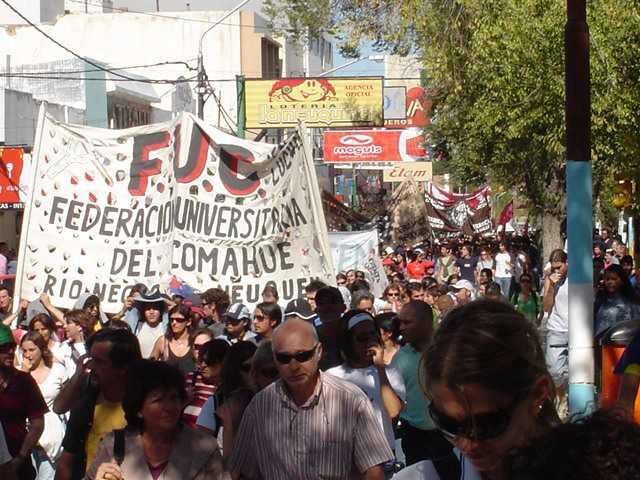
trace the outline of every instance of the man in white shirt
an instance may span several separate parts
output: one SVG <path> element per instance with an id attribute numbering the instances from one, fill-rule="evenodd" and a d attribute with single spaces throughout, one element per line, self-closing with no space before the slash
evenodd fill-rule
<path id="1" fill-rule="evenodd" d="M 544 285 L 543 304 L 544 311 L 548 313 L 546 340 L 546 349 L 545 353 L 547 365 L 550 373 L 558 390 L 558 395 L 560 399 L 566 392 L 566 385 L 568 381 L 568 346 L 569 340 L 568 336 L 569 324 L 568 308 L 567 253 L 560 249 L 555 249 L 550 256 L 550 262 L 551 268 L 545 279 Z"/>
<path id="2" fill-rule="evenodd" d="M 507 242 L 502 241 L 499 245 L 499 251 L 496 255 L 495 258 L 494 281 L 500 285 L 502 294 L 507 298 L 509 298 L 510 291 L 513 274 L 512 258 L 508 250 Z"/>

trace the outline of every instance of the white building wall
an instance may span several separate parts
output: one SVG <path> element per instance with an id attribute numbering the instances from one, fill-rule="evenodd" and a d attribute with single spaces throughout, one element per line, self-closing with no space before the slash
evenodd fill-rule
<path id="1" fill-rule="evenodd" d="M 35 23 L 46 23 L 55 21 L 58 16 L 64 13 L 64 0 L 11 0 L 11 5 L 22 14 L 31 21 Z M 4 3 L 0 3 L 0 25 L 26 25 L 27 23 L 17 15 Z"/>
<path id="2" fill-rule="evenodd" d="M 41 27 L 64 45 L 80 55 L 94 59 L 112 68 L 152 64 L 169 61 L 183 61 L 195 68 L 200 37 L 225 12 L 180 12 L 182 16 L 196 21 L 177 21 L 173 19 L 139 14 L 123 13 L 96 15 L 68 15 L 61 18 L 53 25 L 45 25 Z M 204 65 L 211 83 L 229 116 L 236 121 L 236 93 L 235 76 L 241 73 L 239 12 L 235 14 L 206 34 L 204 45 Z M 19 26 L 13 34 L 0 28 L 0 51 L 12 56 L 12 64 L 33 64 L 73 58 L 70 54 L 52 43 L 32 28 Z M 152 79 L 175 79 L 180 76 L 193 77 L 197 72 L 187 70 L 184 65 L 171 64 L 131 71 Z M 174 85 L 158 84 L 153 86 L 162 100 L 155 107 L 171 111 L 172 92 L 176 89 Z M 204 117 L 217 124 L 218 108 L 213 98 L 208 100 Z M 189 84 L 195 97 L 196 83 Z M 220 122 L 221 128 L 226 126 L 225 122 Z"/>

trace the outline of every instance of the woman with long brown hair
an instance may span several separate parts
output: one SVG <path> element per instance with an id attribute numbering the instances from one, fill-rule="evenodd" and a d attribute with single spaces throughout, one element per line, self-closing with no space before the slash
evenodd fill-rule
<path id="1" fill-rule="evenodd" d="M 62 364 L 53 361 L 53 357 L 43 336 L 34 330 L 25 334 L 22 338 L 20 344 L 23 359 L 22 364 L 22 369 L 30 374 L 37 384 L 44 400 L 51 411 L 51 409 L 54 401 L 68 378 L 66 371 Z M 44 430 L 37 447 L 33 449 L 32 456 L 38 473 L 37 480 L 48 480 L 53 479 L 55 471 L 54 465 L 62 450 L 62 441 L 65 430 L 65 419 L 52 411 L 44 414 Z"/>
<path id="2" fill-rule="evenodd" d="M 508 304 L 489 300 L 480 300 L 452 310 L 444 319 L 435 333 L 431 344 L 424 354 L 422 376 L 425 393 L 430 402 L 429 411 L 435 425 L 455 447 L 460 463 L 461 477 L 467 480 L 505 480 L 505 461 L 512 450 L 524 446 L 560 422 L 554 406 L 555 392 L 554 385 L 545 363 L 544 354 L 537 335 L 536 327 Z M 437 462 L 423 461 L 405 469 L 394 477 L 398 480 L 439 479 Z"/>

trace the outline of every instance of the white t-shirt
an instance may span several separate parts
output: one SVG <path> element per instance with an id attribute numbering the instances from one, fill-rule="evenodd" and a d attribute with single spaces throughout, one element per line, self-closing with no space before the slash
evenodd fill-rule
<path id="1" fill-rule="evenodd" d="M 519 282 L 520 277 L 524 272 L 524 268 L 526 264 L 527 260 L 527 258 L 525 254 L 521 252 L 520 254 L 519 252 L 515 258 L 514 272 L 515 270 L 515 277 Z"/>
<path id="2" fill-rule="evenodd" d="M 549 315 L 547 322 L 547 328 L 550 330 L 562 332 L 567 332 L 569 323 L 568 312 L 568 279 L 565 279 L 563 284 L 559 288 L 556 294 L 554 304 L 551 312 Z"/>
<path id="3" fill-rule="evenodd" d="M 511 255 L 506 252 L 499 252 L 495 257 L 495 277 L 504 278 L 508 278 L 512 276 L 512 266 L 510 265 L 511 259 Z"/>
<path id="4" fill-rule="evenodd" d="M 394 450 L 395 444 L 395 438 L 391 421 L 384 407 L 381 393 L 380 378 L 376 367 L 372 366 L 364 368 L 352 368 L 345 364 L 329 369 L 326 373 L 348 381 L 360 387 L 371 401 L 374 411 L 388 441 L 391 449 Z M 385 368 L 389 382 L 394 391 L 403 402 L 406 400 L 406 391 L 402 374 L 394 367 L 388 364 Z"/>
<path id="5" fill-rule="evenodd" d="M 12 460 L 12 456 L 10 455 L 4 434 L 4 431 L 0 422 L 0 465 L 7 463 Z"/>
<path id="6" fill-rule="evenodd" d="M 217 408 L 217 400 L 214 394 L 207 399 L 200 412 L 197 418 L 196 425 L 207 429 L 215 432 L 217 428 L 217 421 L 215 416 L 215 412 Z"/>
<path id="7" fill-rule="evenodd" d="M 164 327 L 163 322 L 158 323 L 155 327 L 151 327 L 146 321 L 141 323 L 137 336 L 140 346 L 142 357 L 147 358 L 149 357 L 158 338 L 164 334 Z"/>
<path id="8" fill-rule="evenodd" d="M 417 463 L 405 468 L 393 476 L 391 480 L 439 480 L 440 478 L 432 462 L 427 460 Z M 475 468 L 469 460 L 465 457 L 455 448 L 453 453 L 457 456 L 461 463 L 461 471 L 460 480 L 483 480 L 480 474 Z"/>
<path id="9" fill-rule="evenodd" d="M 76 343 L 70 344 L 66 341 L 61 343 L 56 343 L 52 349 L 51 347 L 51 352 L 57 362 L 63 365 L 67 373 L 68 378 L 70 378 L 75 374 L 76 368 L 76 361 L 74 360 L 87 353 L 84 343 Z"/>
<path id="10" fill-rule="evenodd" d="M 62 364 L 54 362 L 48 375 L 43 382 L 38 385 L 44 400 L 49 408 L 49 410 L 44 416 L 44 430 L 39 440 L 39 444 L 45 451 L 51 460 L 55 461 L 61 453 L 62 445 L 66 427 L 66 418 L 53 412 L 52 407 L 54 401 L 68 378 L 66 370 Z"/>

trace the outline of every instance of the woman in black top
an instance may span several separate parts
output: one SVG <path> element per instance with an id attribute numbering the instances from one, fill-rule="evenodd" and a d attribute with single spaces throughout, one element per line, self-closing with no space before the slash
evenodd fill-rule
<path id="1" fill-rule="evenodd" d="M 169 311 L 169 326 L 164 336 L 160 337 L 156 342 L 150 356 L 152 359 L 161 360 L 176 367 L 186 375 L 196 369 L 192 353 L 192 346 L 190 342 L 190 332 L 193 314 L 190 308 L 185 305 L 177 305 Z"/>

